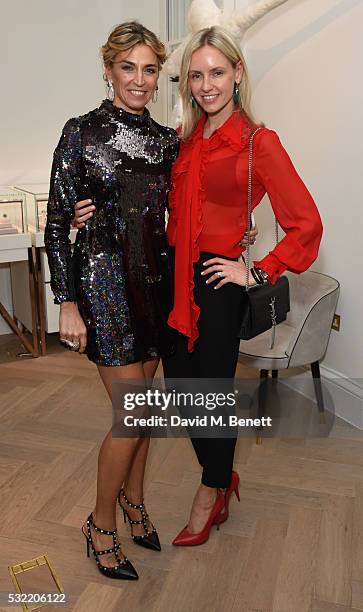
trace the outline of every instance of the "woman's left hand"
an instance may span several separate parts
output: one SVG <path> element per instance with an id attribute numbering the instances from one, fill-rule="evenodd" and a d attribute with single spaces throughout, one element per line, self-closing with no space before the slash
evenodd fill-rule
<path id="1" fill-rule="evenodd" d="M 200 275 L 210 275 L 206 281 L 207 285 L 208 284 L 216 280 L 220 281 L 212 288 L 218 289 L 224 285 L 231 282 L 242 286 L 246 286 L 246 267 L 243 261 L 233 261 L 225 259 L 221 257 L 216 257 L 206 261 L 203 265 L 206 269 Z M 249 270 L 249 286 L 256 285 L 256 282 Z"/>

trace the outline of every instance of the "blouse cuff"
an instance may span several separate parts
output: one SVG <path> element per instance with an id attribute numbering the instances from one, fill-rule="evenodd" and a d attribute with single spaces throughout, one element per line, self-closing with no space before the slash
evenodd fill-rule
<path id="1" fill-rule="evenodd" d="M 268 274 L 268 282 L 274 284 L 278 278 L 282 275 L 285 270 L 287 270 L 287 266 L 280 261 L 273 253 L 269 253 L 266 257 L 259 261 L 254 261 L 253 266 L 259 268 Z"/>

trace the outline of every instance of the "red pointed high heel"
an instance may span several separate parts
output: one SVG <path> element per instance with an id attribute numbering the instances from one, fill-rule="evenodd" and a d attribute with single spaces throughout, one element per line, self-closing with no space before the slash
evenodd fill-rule
<path id="1" fill-rule="evenodd" d="M 234 471 L 232 471 L 230 484 L 224 494 L 224 508 L 219 517 L 218 518 L 219 524 L 224 522 L 228 519 L 229 513 L 229 504 L 232 493 L 234 492 L 239 502 L 240 502 L 239 487 L 239 481 L 240 481 L 238 473 Z"/>
<path id="2" fill-rule="evenodd" d="M 206 542 L 209 537 L 211 528 L 213 524 L 217 524 L 217 530 L 219 527 L 221 511 L 225 504 L 225 499 L 224 494 L 220 492 L 217 495 L 216 500 L 213 506 L 207 521 L 202 531 L 196 534 L 193 534 L 188 531 L 187 526 L 179 533 L 173 541 L 172 544 L 178 546 L 191 546 L 200 545 Z"/>

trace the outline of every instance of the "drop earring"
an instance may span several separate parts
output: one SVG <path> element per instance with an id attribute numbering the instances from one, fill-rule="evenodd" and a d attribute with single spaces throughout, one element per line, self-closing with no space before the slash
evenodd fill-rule
<path id="1" fill-rule="evenodd" d="M 235 81 L 233 93 L 233 98 L 234 104 L 238 104 L 240 95 L 239 86 Z"/>
<path id="2" fill-rule="evenodd" d="M 112 81 L 108 80 L 107 81 L 107 88 L 108 86 L 107 98 L 111 101 L 113 101 L 115 96 L 114 88 L 113 85 Z"/>
<path id="3" fill-rule="evenodd" d="M 191 93 L 190 99 L 193 110 L 194 109 L 197 107 L 197 103 L 193 95 Z"/>
<path id="4" fill-rule="evenodd" d="M 156 86 L 156 90 L 155 88 L 152 98 L 152 102 L 155 103 L 158 101 L 158 97 L 159 93 L 158 86 Z"/>

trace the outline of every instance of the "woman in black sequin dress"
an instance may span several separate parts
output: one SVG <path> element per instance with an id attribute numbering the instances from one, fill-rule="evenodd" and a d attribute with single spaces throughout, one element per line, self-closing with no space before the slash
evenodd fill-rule
<path id="1" fill-rule="evenodd" d="M 178 139 L 174 130 L 157 124 L 151 117 L 145 106 L 156 93 L 159 70 L 165 58 L 165 48 L 155 35 L 138 23 L 130 22 L 116 27 L 102 49 L 105 70 L 112 99 L 105 100 L 99 108 L 67 122 L 55 152 L 52 170 L 45 239 L 55 303 L 60 304 L 60 338 L 77 344 L 97 366 L 103 382 L 111 398 L 113 382 L 119 379 L 151 380 L 161 357 L 171 351 L 171 332 L 166 323 L 171 306 L 170 273 L 165 232 L 165 206 L 170 183 L 170 170 L 178 150 Z M 117 550 L 115 533 L 101 533 L 96 527 L 115 532 L 116 498 L 127 511 L 131 520 L 140 522 L 130 524 L 134 541 L 149 548 L 160 550 L 159 541 L 143 505 L 143 478 L 149 442 L 147 438 L 114 438 L 110 430 L 103 442 L 100 452 L 96 506 L 83 527 L 84 534 L 96 552 L 107 548 L 108 554 L 95 555 L 100 572 L 115 578 L 138 578 L 134 568 Z M 68 236 L 76 201 L 90 198 L 95 208 L 93 216 L 78 233 L 73 253 Z"/>

